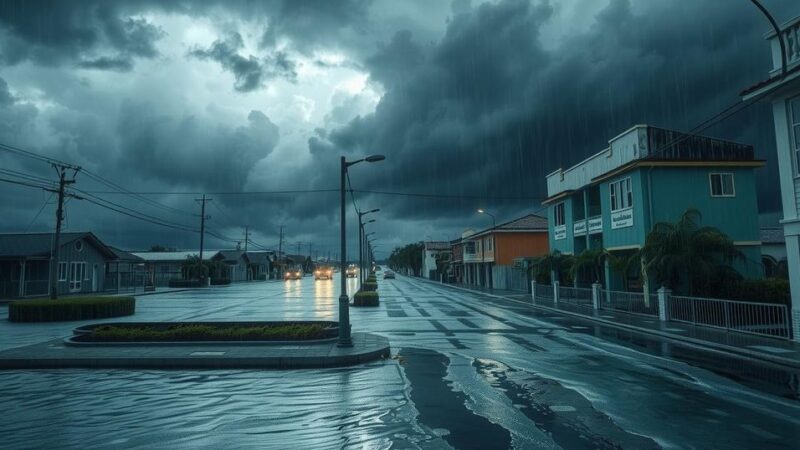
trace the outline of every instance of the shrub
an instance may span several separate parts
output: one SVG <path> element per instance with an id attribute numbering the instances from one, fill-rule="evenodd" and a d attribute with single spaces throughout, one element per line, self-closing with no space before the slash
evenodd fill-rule
<path id="1" fill-rule="evenodd" d="M 370 306 L 374 307 L 379 306 L 379 296 L 377 292 L 373 291 L 358 291 L 354 296 L 354 301 L 353 306 Z"/>
<path id="2" fill-rule="evenodd" d="M 375 282 L 366 282 L 362 284 L 361 289 L 363 291 L 376 291 L 377 289 L 377 283 Z"/>
<path id="3" fill-rule="evenodd" d="M 791 300 L 789 281 L 784 279 L 772 278 L 762 279 L 741 280 L 728 283 L 718 287 L 712 296 L 718 298 L 743 301 L 771 303 L 790 304 Z"/>
<path id="4" fill-rule="evenodd" d="M 228 278 L 211 278 L 210 284 L 213 285 L 227 285 L 231 284 L 231 280 Z"/>
<path id="5" fill-rule="evenodd" d="M 166 327 L 161 327 L 137 325 L 108 325 L 95 328 L 91 334 L 88 340 L 92 341 L 115 342 L 148 341 L 152 342 L 165 341 L 242 341 L 306 340 L 321 339 L 327 337 L 325 326 L 318 324 L 293 324 L 272 324 L 245 326 L 232 326 L 205 324 L 178 324 Z"/>
<path id="6" fill-rule="evenodd" d="M 135 297 L 74 297 L 55 300 L 48 299 L 16 301 L 9 304 L 9 321 L 16 322 L 39 322 L 83 320 L 131 315 L 135 313 Z"/>

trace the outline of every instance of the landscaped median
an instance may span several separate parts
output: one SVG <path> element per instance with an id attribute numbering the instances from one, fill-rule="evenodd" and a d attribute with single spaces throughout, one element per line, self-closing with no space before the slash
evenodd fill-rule
<path id="1" fill-rule="evenodd" d="M 358 292 L 354 296 L 354 301 L 353 306 L 359 307 L 366 306 L 375 307 L 379 306 L 379 294 L 375 291 L 365 291 L 363 290 Z"/>
<path id="2" fill-rule="evenodd" d="M 14 301 L 9 304 L 9 321 L 16 322 L 40 322 L 63 321 L 73 321 L 125 316 L 135 314 L 135 298 L 128 296 L 113 297 L 107 296 L 94 296 L 92 297 L 71 297 L 53 300 L 49 299 L 41 299 Z"/>
<path id="3" fill-rule="evenodd" d="M 68 343 L 113 343 L 120 342 L 151 343 L 201 342 L 252 342 L 277 341 L 281 342 L 308 341 L 316 341 L 336 338 L 338 331 L 338 322 L 318 322 L 196 322 L 174 323 L 130 323 L 96 324 L 76 328 Z"/>

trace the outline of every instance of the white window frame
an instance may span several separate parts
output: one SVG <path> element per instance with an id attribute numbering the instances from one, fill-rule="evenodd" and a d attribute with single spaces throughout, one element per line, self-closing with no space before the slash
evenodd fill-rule
<path id="1" fill-rule="evenodd" d="M 489 237 L 485 238 L 486 244 L 486 251 L 493 251 L 493 237 L 491 236 L 487 236 Z"/>
<path id="2" fill-rule="evenodd" d="M 565 209 L 565 205 L 564 201 L 554 205 L 554 226 L 557 227 L 564 225 L 566 225 Z"/>
<path id="3" fill-rule="evenodd" d="M 68 263 L 66 262 L 59 262 L 58 265 L 58 281 L 61 282 L 67 281 L 68 277 Z"/>
<path id="4" fill-rule="evenodd" d="M 797 102 L 800 106 L 800 96 L 798 96 L 788 100 L 788 104 L 787 106 L 788 112 L 787 116 L 789 121 L 788 128 L 790 145 L 792 150 L 790 157 L 792 165 L 792 171 L 794 178 L 800 178 L 800 139 L 796 139 L 800 132 L 800 117 L 794 117 L 794 111 L 793 104 Z"/>
<path id="5" fill-rule="evenodd" d="M 710 196 L 716 198 L 730 198 L 736 196 L 735 182 L 735 178 L 733 172 L 713 172 L 709 174 L 709 182 Z M 725 193 L 725 184 L 722 182 L 723 178 L 721 178 L 726 176 L 730 176 L 731 183 L 730 183 L 732 191 L 731 193 Z M 717 194 L 714 193 L 714 184 L 713 180 L 715 176 L 720 176 L 720 185 L 721 193 Z"/>
<path id="6" fill-rule="evenodd" d="M 69 279 L 69 288 L 70 292 L 78 292 L 82 290 L 83 283 L 86 272 L 86 262 L 70 262 Z"/>
<path id="7" fill-rule="evenodd" d="M 633 206 L 632 183 L 631 177 L 627 177 L 616 181 L 609 183 L 609 203 L 611 212 L 615 212 L 632 208 Z"/>
<path id="8" fill-rule="evenodd" d="M 469 255 L 473 255 L 477 253 L 477 250 L 474 241 L 469 241 L 471 242 L 466 242 L 464 246 L 464 254 Z"/>

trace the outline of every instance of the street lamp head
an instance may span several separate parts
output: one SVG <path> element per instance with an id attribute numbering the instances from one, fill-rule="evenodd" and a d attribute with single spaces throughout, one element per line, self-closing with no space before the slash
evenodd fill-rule
<path id="1" fill-rule="evenodd" d="M 478 211 L 476 212 L 483 214 L 487 213 L 486 212 L 484 209 L 480 208 L 476 210 Z"/>
<path id="2" fill-rule="evenodd" d="M 370 155 L 363 159 L 369 163 L 381 161 L 385 159 L 385 156 L 383 155 Z"/>
<path id="3" fill-rule="evenodd" d="M 374 209 L 367 212 L 369 213 L 373 213 L 378 212 L 380 211 L 379 207 L 378 209 Z"/>
<path id="4" fill-rule="evenodd" d="M 377 221 L 374 219 L 370 219 L 372 220 L 367 221 L 366 224 L 371 223 L 373 223 Z"/>

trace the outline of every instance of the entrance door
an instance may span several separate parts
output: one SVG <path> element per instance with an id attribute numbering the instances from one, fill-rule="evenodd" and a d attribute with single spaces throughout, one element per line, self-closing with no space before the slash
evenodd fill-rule
<path id="1" fill-rule="evenodd" d="M 81 291 L 82 287 L 82 282 L 85 274 L 85 270 L 86 262 L 70 262 L 70 271 L 69 288 L 70 292 L 77 292 Z"/>

